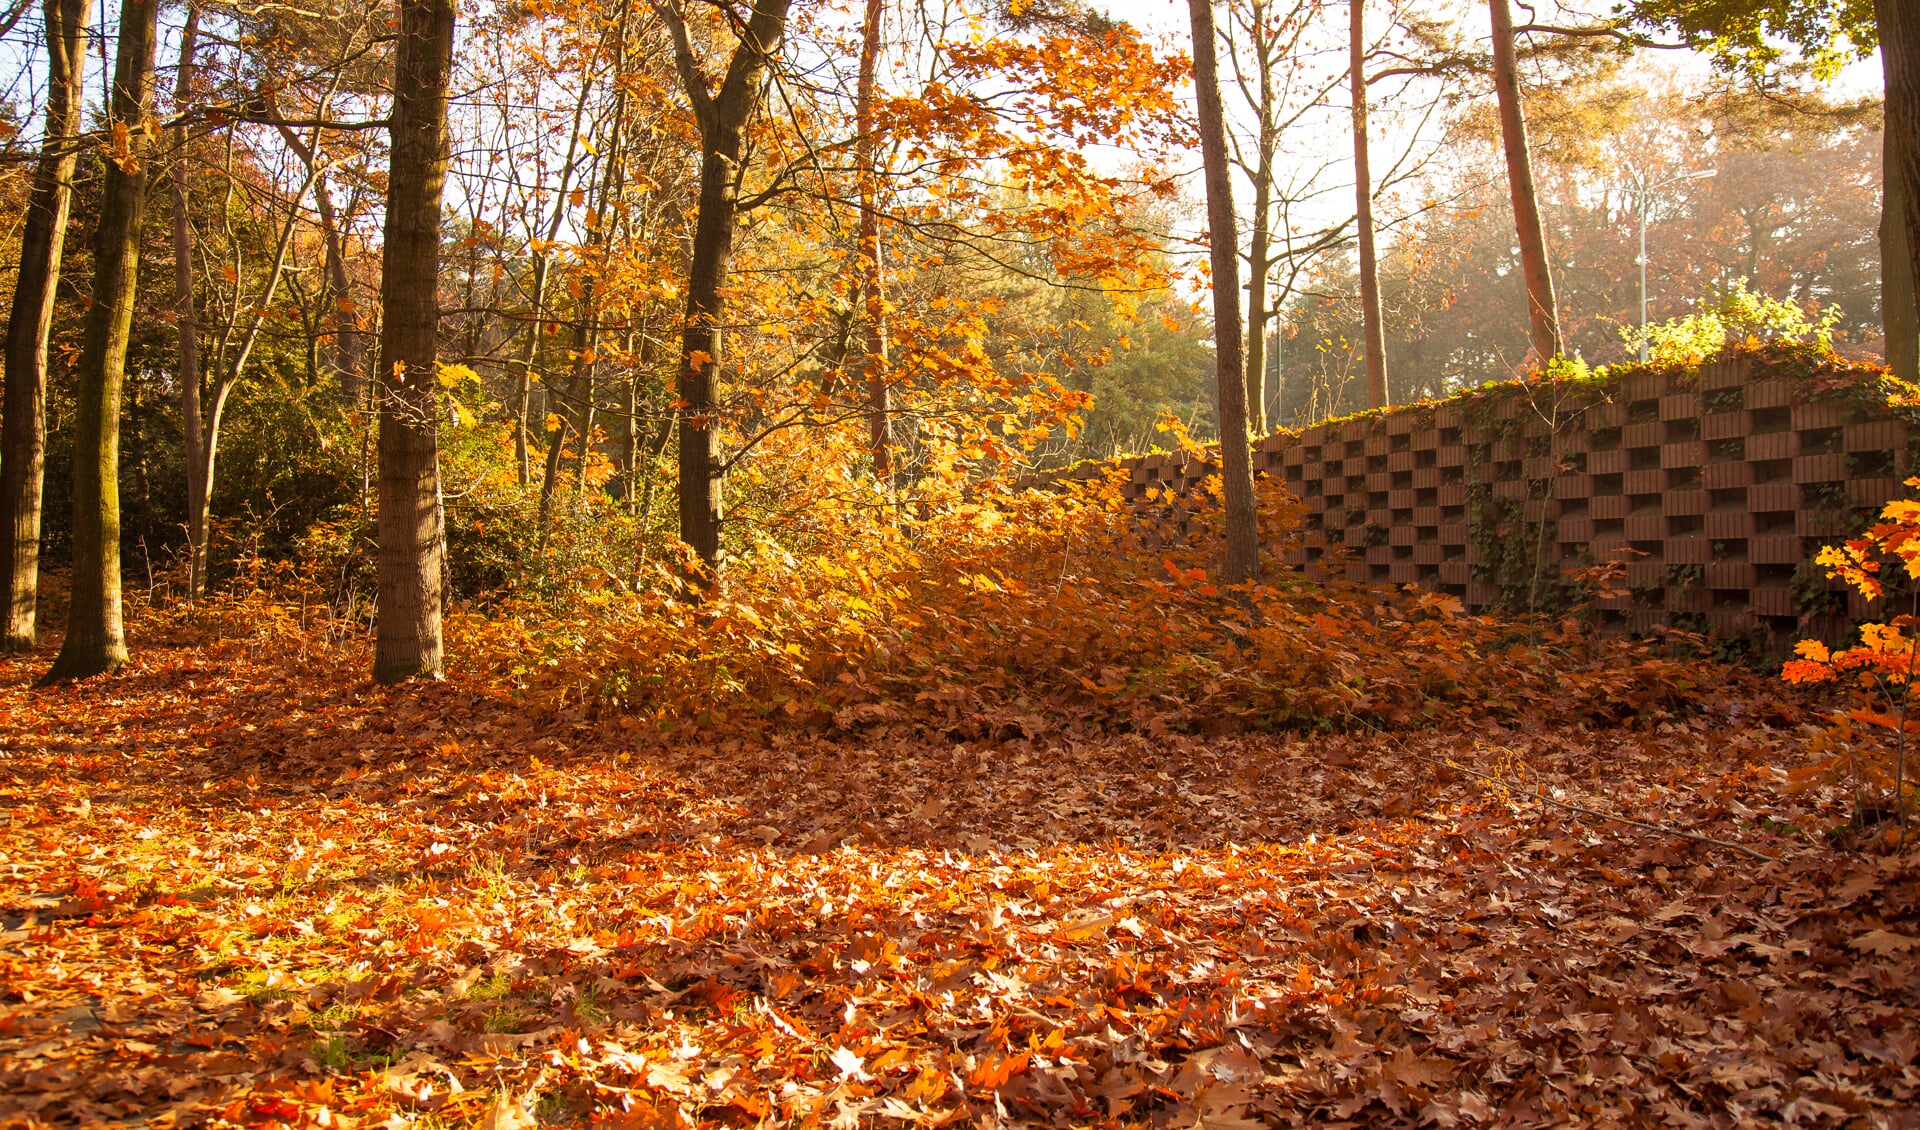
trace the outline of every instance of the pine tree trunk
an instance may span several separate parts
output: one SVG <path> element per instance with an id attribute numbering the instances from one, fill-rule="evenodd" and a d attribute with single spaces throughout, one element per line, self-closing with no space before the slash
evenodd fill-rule
<path id="1" fill-rule="evenodd" d="M 1561 354 L 1562 348 L 1553 280 L 1545 246 L 1533 176 L 1519 83 L 1515 39 L 1508 0 L 1487 0 L 1492 19 L 1493 71 L 1507 170 L 1529 308 L 1530 339 L 1536 361 L 1543 365 Z"/>
<path id="2" fill-rule="evenodd" d="M 197 599 L 205 589 L 208 484 L 205 478 L 205 441 L 202 410 L 203 376 L 199 361 L 197 314 L 195 302 L 188 154 L 189 132 L 184 122 L 170 131 L 174 155 L 170 176 L 172 216 L 178 379 L 181 391 L 183 459 L 187 486 L 188 599 Z M 174 93 L 175 113 L 179 113 L 190 100 L 200 11 L 197 3 L 189 6 L 183 27 Z"/>
<path id="3" fill-rule="evenodd" d="M 1382 305 L 1379 287 L 1372 202 L 1368 128 L 1368 97 L 1365 65 L 1364 0 L 1350 0 L 1350 79 L 1352 103 L 1352 125 L 1356 180 L 1356 226 L 1358 246 L 1360 294 L 1363 310 L 1363 348 L 1368 384 L 1369 408 L 1385 408 L 1389 402 Z"/>
<path id="4" fill-rule="evenodd" d="M 1920 8 L 1909 0 L 1877 0 L 1875 8 L 1884 71 L 1886 152 L 1892 158 L 1885 178 L 1890 190 L 1896 183 L 1904 190 L 1905 262 L 1905 294 L 1898 313 L 1882 311 L 1888 328 L 1889 358 L 1893 357 L 1895 323 L 1900 322 L 1910 331 L 1920 323 Z M 1913 336 L 1908 336 L 1904 349 L 1909 369 L 1915 366 Z"/>
<path id="5" fill-rule="evenodd" d="M 1238 247 L 1231 193 L 1231 154 L 1228 150 L 1217 68 L 1215 25 L 1210 0 L 1188 0 L 1192 39 L 1197 112 L 1205 174 L 1213 303 L 1215 318 L 1216 383 L 1225 510 L 1226 553 L 1222 579 L 1230 585 L 1256 580 L 1259 570 L 1257 518 L 1253 490 L 1238 288 Z"/>
<path id="6" fill-rule="evenodd" d="M 82 85 L 91 0 L 45 0 L 44 10 L 49 76 L 43 143 L 27 206 L 14 294 L 7 325 L 4 358 L 4 403 L 0 413 L 0 531 L 8 543 L 0 553 L 0 593 L 7 602 L 0 650 L 26 650 L 36 644 L 39 557 L 44 473 L 45 406 L 48 342 L 63 252 L 84 105 Z"/>
<path id="7" fill-rule="evenodd" d="M 865 371 L 868 388 L 868 428 L 875 478 L 884 482 L 891 473 L 890 404 L 884 294 L 882 283 L 881 247 L 878 230 L 878 171 L 876 167 L 875 106 L 878 58 L 885 0 L 866 0 L 856 94 L 856 163 L 860 180 L 859 239 L 866 316 Z"/>
<path id="8" fill-rule="evenodd" d="M 381 351 L 377 374 L 380 405 L 378 538 L 380 547 L 374 679 L 387 685 L 418 676 L 438 676 L 441 670 L 445 546 L 437 462 L 438 386 L 436 370 L 441 203 L 447 164 L 447 104 L 455 25 L 453 0 L 401 0 L 391 128 L 391 156 L 383 254 Z"/>
<path id="9" fill-rule="evenodd" d="M 124 151 L 111 151 L 105 167 L 96 240 L 93 302 L 86 313 L 77 377 L 73 466 L 73 565 L 67 633 L 59 653 L 43 681 L 79 678 L 116 670 L 127 661 L 121 603 L 119 465 L 119 424 L 124 371 L 136 295 L 140 231 L 148 181 L 158 0 L 125 0 L 121 10 L 110 113 L 112 133 L 125 135 Z"/>

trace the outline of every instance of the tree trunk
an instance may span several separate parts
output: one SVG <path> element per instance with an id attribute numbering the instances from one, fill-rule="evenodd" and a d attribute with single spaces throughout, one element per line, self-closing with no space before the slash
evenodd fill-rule
<path id="1" fill-rule="evenodd" d="M 1275 118 L 1274 64 L 1272 44 L 1264 21 L 1264 10 L 1256 4 L 1251 24 L 1255 41 L 1258 69 L 1258 108 L 1259 124 L 1255 170 L 1252 178 L 1255 194 L 1248 260 L 1249 272 L 1246 336 L 1246 393 L 1251 433 L 1263 436 L 1268 432 L 1266 332 L 1273 313 L 1267 307 L 1267 286 L 1271 270 L 1273 169 L 1279 133 Z"/>
<path id="2" fill-rule="evenodd" d="M 728 275 L 738 203 L 736 179 L 744 150 L 744 127 L 761 102 L 767 69 L 782 40 L 790 0 L 757 0 L 718 91 L 710 90 L 700 71 L 688 30 L 669 0 L 656 7 L 673 33 L 677 68 L 699 124 L 703 150 L 696 222 L 689 267 L 687 304 L 679 369 L 679 517 L 681 537 L 697 558 L 707 585 L 718 584 L 723 507 L 717 390 L 721 368 L 721 326 L 726 308 L 722 289 Z"/>
<path id="3" fill-rule="evenodd" d="M 1894 134 L 1887 132 L 1883 137 L 1883 209 L 1879 232 L 1882 274 L 1881 296 L 1887 364 L 1894 375 L 1910 382 L 1920 380 L 1920 318 L 1916 314 L 1914 263 L 1907 234 L 1906 213 L 1908 192 Z"/>
<path id="4" fill-rule="evenodd" d="M 1891 312 L 1882 312 L 1888 327 L 1889 358 L 1893 357 L 1895 321 L 1910 329 L 1920 323 L 1920 12 L 1910 0 L 1877 0 L 1875 11 L 1884 72 L 1886 152 L 1892 158 L 1885 179 L 1890 191 L 1896 183 L 1904 190 L 1906 283 L 1899 319 Z M 1915 366 L 1913 337 L 1907 336 L 1904 358 L 1910 369 Z"/>
<path id="5" fill-rule="evenodd" d="M 1352 126 L 1356 182 L 1356 227 L 1358 247 L 1360 295 L 1363 309 L 1363 348 L 1368 384 L 1369 408 L 1385 408 L 1389 402 L 1382 305 L 1379 287 L 1372 203 L 1368 129 L 1368 97 L 1365 65 L 1364 0 L 1350 0 L 1350 77 L 1352 104 Z M 1503 5 L 1506 0 L 1492 0 Z"/>
<path id="6" fill-rule="evenodd" d="M 46 378 L 49 336 L 64 246 L 84 103 L 82 84 L 91 0 L 46 0 L 43 11 L 48 49 L 49 83 L 42 148 L 27 206 L 13 301 L 8 319 L 4 358 L 4 405 L 0 413 L 0 531 L 8 540 L 0 564 L 7 608 L 0 650 L 25 650 L 35 646 L 44 468 Z"/>
<path id="7" fill-rule="evenodd" d="M 455 25 L 453 0 L 399 0 L 400 20 L 390 132 L 391 152 L 383 253 L 381 350 L 377 373 L 380 406 L 378 539 L 380 548 L 374 679 L 389 685 L 417 676 L 438 676 L 441 670 L 445 548 L 437 459 L 438 385 L 436 369 L 441 203 L 447 164 L 447 104 Z"/>
<path id="8" fill-rule="evenodd" d="M 183 429 L 183 457 L 187 489 L 188 599 L 196 599 L 204 592 L 207 534 L 206 525 L 208 484 L 204 478 L 204 437 L 202 407 L 202 384 L 195 299 L 188 157 L 189 130 L 183 121 L 171 130 L 174 158 L 171 169 L 174 300 L 178 346 L 177 358 Z M 183 28 L 173 97 L 175 113 L 179 115 L 190 101 L 200 12 L 197 2 L 188 7 Z"/>
<path id="9" fill-rule="evenodd" d="M 357 306 L 352 297 L 351 280 L 347 267 L 343 233 L 324 175 L 315 178 L 314 192 L 322 229 L 328 285 L 335 321 L 334 366 L 339 378 L 342 398 L 348 405 L 357 408 L 364 402 L 366 387 L 362 343 L 358 320 Z"/>
<path id="10" fill-rule="evenodd" d="M 1257 518 L 1254 498 L 1238 292 L 1238 248 L 1231 192 L 1231 169 L 1217 69 L 1216 37 L 1211 0 L 1188 0 L 1192 34 L 1194 81 L 1205 176 L 1213 302 L 1215 318 L 1216 382 L 1225 509 L 1226 554 L 1222 579 L 1230 585 L 1254 581 L 1259 573 Z"/>
<path id="11" fill-rule="evenodd" d="M 884 296 L 877 207 L 878 173 L 876 166 L 875 107 L 878 58 L 885 0 L 866 0 L 856 94 L 856 162 L 859 179 L 859 242 L 866 312 L 865 371 L 868 388 L 868 433 L 876 480 L 887 481 L 891 470 L 890 403 Z"/>
<path id="12" fill-rule="evenodd" d="M 118 669 L 127 659 L 121 607 L 119 475 L 118 457 L 120 402 L 136 292 L 140 229 L 148 180 L 158 0 L 125 0 L 121 10 L 109 119 L 113 135 L 125 134 L 124 151 L 112 150 L 105 165 L 96 242 L 92 305 L 87 310 L 77 371 L 77 398 L 74 426 L 71 602 L 64 644 L 43 681 L 85 677 Z"/>
<path id="13" fill-rule="evenodd" d="M 1492 20 L 1493 72 L 1511 196 L 1529 308 L 1531 346 L 1539 364 L 1544 365 L 1561 354 L 1562 350 L 1553 280 L 1544 241 L 1532 171 L 1519 83 L 1515 41 L 1508 0 L 1487 0 Z"/>

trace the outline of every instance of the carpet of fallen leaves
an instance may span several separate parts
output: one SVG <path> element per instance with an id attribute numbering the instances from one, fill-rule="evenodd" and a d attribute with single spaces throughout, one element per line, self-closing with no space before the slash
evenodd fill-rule
<path id="1" fill-rule="evenodd" d="M 1124 735 L 966 743 L 880 729 L 857 739 L 775 730 L 756 743 L 669 741 L 636 724 L 537 721 L 497 689 L 456 681 L 389 692 L 370 686 L 355 646 L 309 651 L 260 639 L 182 644 L 146 639 L 122 678 L 31 691 L 45 654 L 0 663 L 0 1123 L 417 1127 L 860 1125 L 1793 1125 L 1920 1126 L 1920 855 L 1850 850 L 1827 835 L 1847 817 L 1842 793 L 1785 787 L 1806 757 L 1794 707 L 1730 697 L 1653 727 L 1287 736 Z M 1664 832 L 1582 816 L 1541 796 L 1662 825 Z M 1764 862 L 1672 831 L 1735 842 L 1772 858 Z"/>

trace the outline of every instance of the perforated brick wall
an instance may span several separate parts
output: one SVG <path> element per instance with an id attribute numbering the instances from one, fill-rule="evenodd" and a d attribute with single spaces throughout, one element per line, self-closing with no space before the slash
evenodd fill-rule
<path id="1" fill-rule="evenodd" d="M 1610 626 L 1642 632 L 1666 625 L 1747 637 L 1776 648 L 1800 633 L 1832 634 L 1875 611 L 1809 563 L 1818 546 L 1858 532 L 1887 500 L 1902 495 L 1911 464 L 1908 422 L 1847 381 L 1817 382 L 1743 355 L 1687 372 L 1634 374 L 1605 385 L 1570 382 L 1504 386 L 1458 398 L 1268 437 L 1255 448 L 1255 473 L 1280 476 L 1307 506 L 1306 530 L 1291 563 L 1324 562 L 1360 582 L 1422 585 L 1457 595 L 1472 609 L 1551 610 L 1572 598 L 1568 571 L 1624 558 L 1626 594 L 1597 602 Z M 1179 499 L 1215 468 L 1190 456 L 1161 454 L 1127 460 L 1127 497 L 1179 521 Z"/>

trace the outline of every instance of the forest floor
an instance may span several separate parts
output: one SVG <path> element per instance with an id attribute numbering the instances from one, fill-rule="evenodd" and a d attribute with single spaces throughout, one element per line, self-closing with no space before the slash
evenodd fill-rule
<path id="1" fill-rule="evenodd" d="M 871 1124 L 1254 1126 L 1264 1125 L 1920 1125 L 1920 853 L 1893 854 L 1830 836 L 1848 815 L 1838 789 L 1785 787 L 1808 759 L 1797 706 L 1739 699 L 1646 729 L 1457 729 L 1382 735 L 1049 738 L 966 744 L 898 732 L 769 732 L 759 743 L 669 743 L 638 727 L 537 722 L 499 692 L 459 682 L 378 690 L 355 647 L 295 655 L 267 643 L 144 639 L 122 677 L 30 690 L 50 651 L 0 663 L 0 1124 L 419 1126 Z M 1569 804 L 1654 825 L 1596 819 Z"/>

